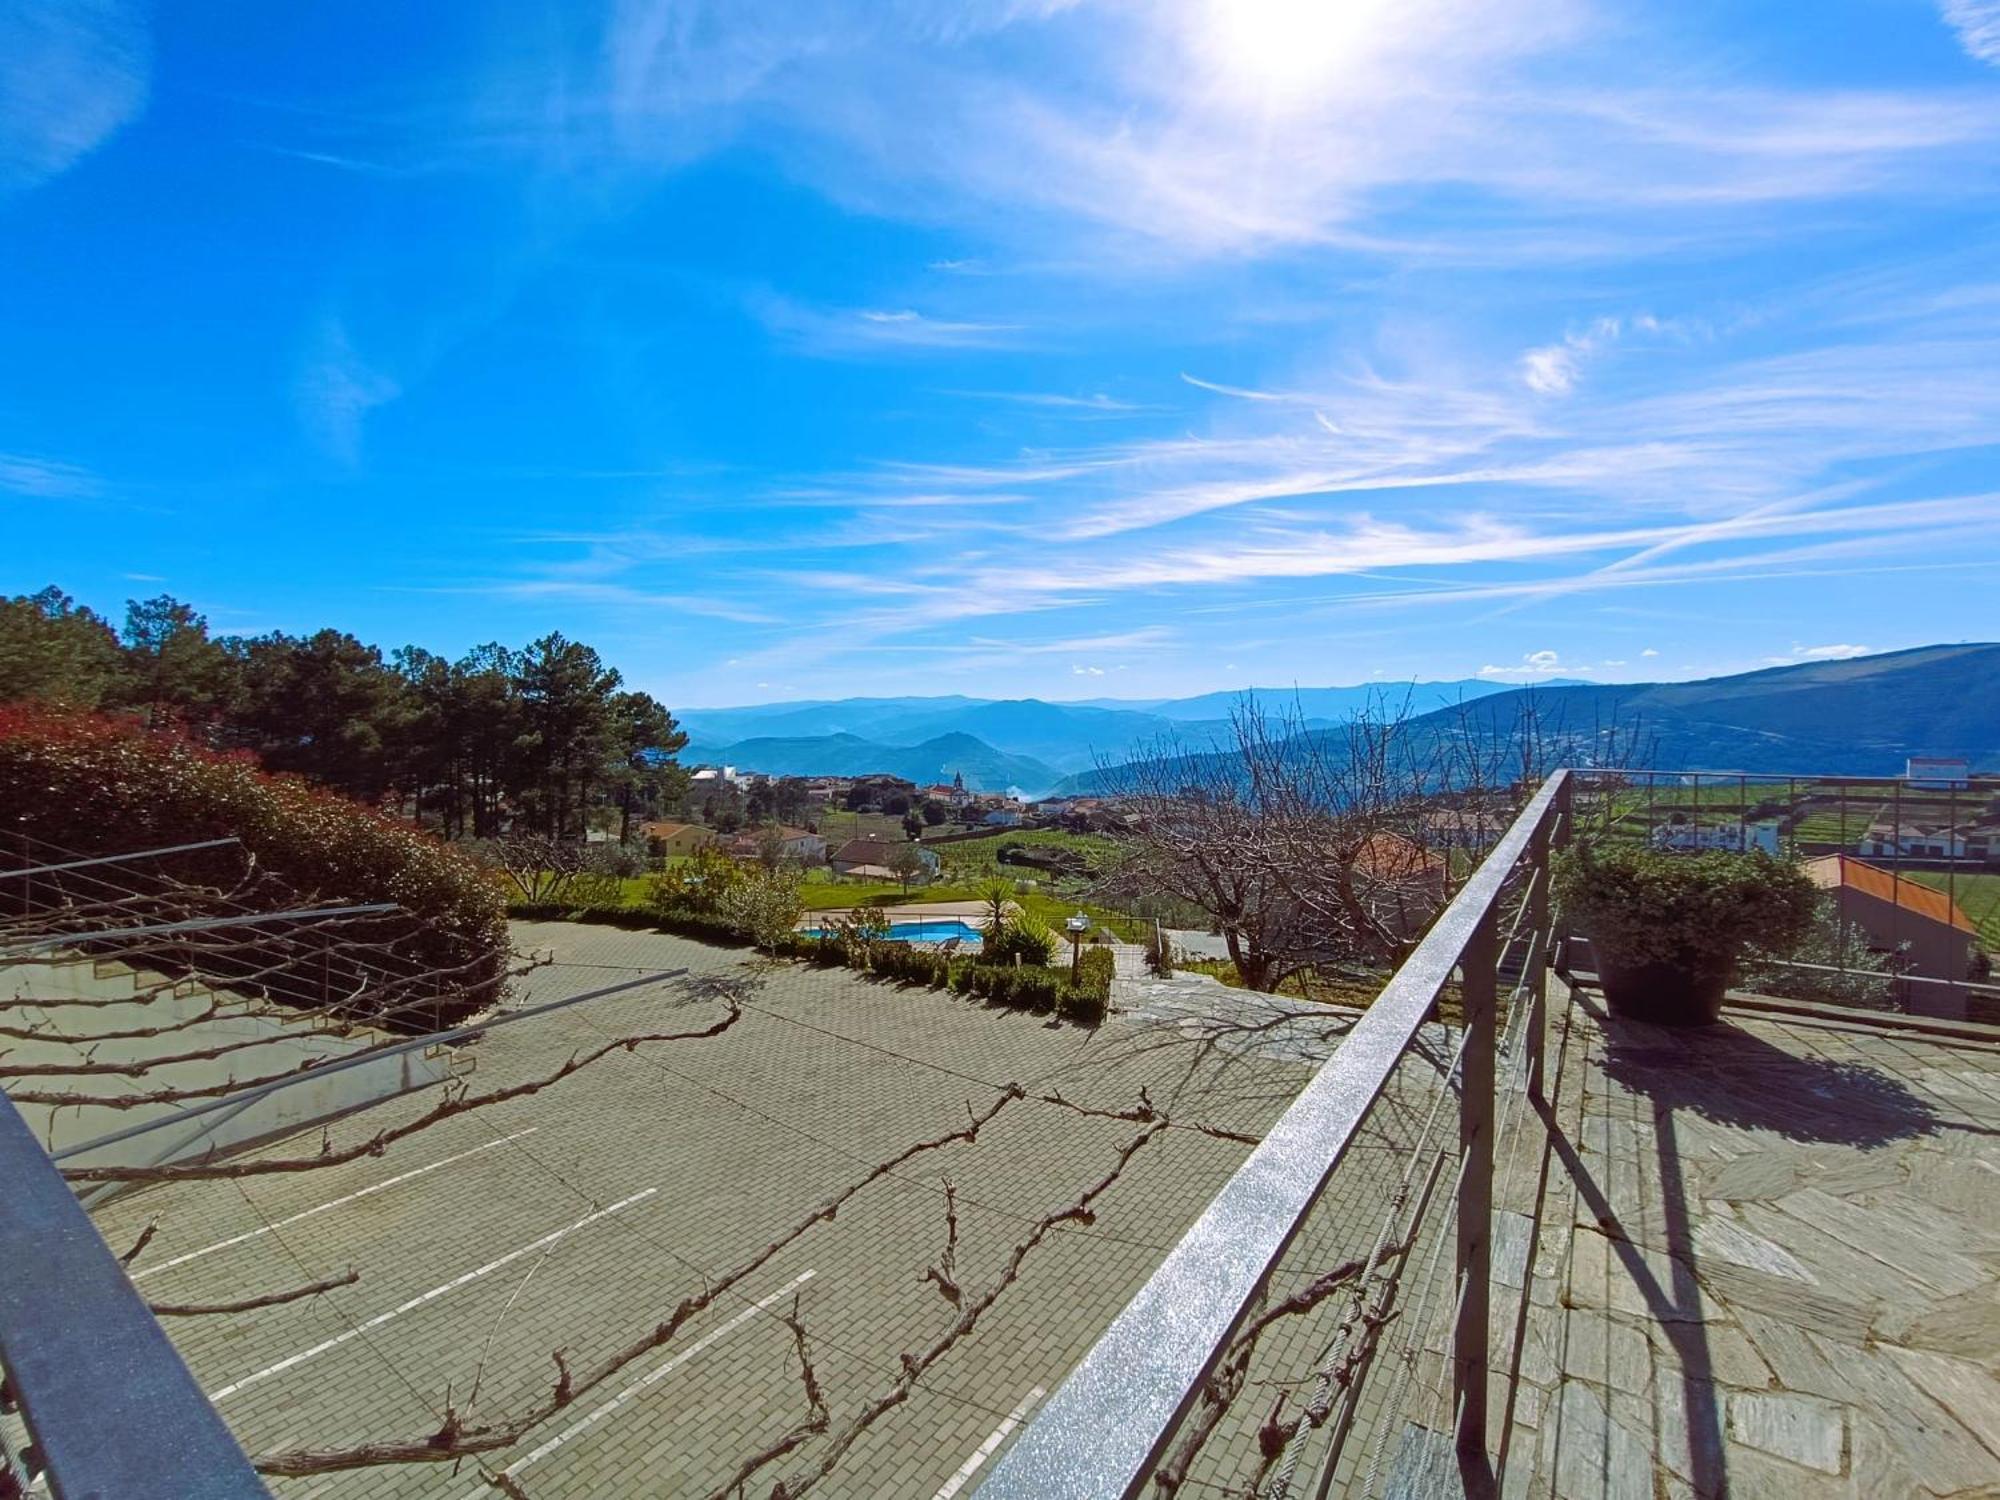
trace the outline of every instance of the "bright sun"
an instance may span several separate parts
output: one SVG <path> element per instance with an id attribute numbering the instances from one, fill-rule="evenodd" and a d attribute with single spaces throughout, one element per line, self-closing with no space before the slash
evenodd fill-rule
<path id="1" fill-rule="evenodd" d="M 1397 9 L 1385 0 L 1205 0 L 1205 19 L 1198 45 L 1232 88 L 1272 105 L 1291 106 L 1329 85 L 1387 48 Z"/>

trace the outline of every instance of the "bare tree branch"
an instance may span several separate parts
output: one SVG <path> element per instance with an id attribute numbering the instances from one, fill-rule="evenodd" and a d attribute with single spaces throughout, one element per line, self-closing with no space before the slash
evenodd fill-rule
<path id="1" fill-rule="evenodd" d="M 827 1429 L 830 1423 L 830 1415 L 811 1360 L 806 1331 L 799 1319 L 799 1302 L 795 1296 L 791 1312 L 781 1315 L 793 1333 L 795 1352 L 800 1363 L 801 1378 L 807 1402 L 807 1415 L 804 1420 L 743 1460 L 735 1472 L 715 1493 L 723 1497 L 741 1489 L 750 1477 Z"/>
<path id="2" fill-rule="evenodd" d="M 1311 1280 L 1276 1305 L 1263 1308 L 1233 1340 L 1216 1371 L 1205 1381 L 1195 1409 L 1184 1421 L 1172 1450 L 1151 1476 L 1157 1491 L 1173 1494 L 1185 1483 L 1188 1470 L 1243 1388 L 1258 1340 L 1275 1322 L 1307 1312 L 1361 1274 L 1366 1263 L 1361 1260 L 1350 1260 Z M 1274 1426 L 1277 1415 L 1275 1409 L 1265 1426 Z"/>
<path id="3" fill-rule="evenodd" d="M 328 1147 L 315 1157 L 255 1159 L 237 1162 L 217 1161 L 213 1153 L 199 1160 L 155 1166 L 89 1166 L 62 1169 L 71 1181 L 166 1181 L 208 1179 L 315 1170 L 383 1152 L 391 1144 L 449 1118 L 536 1093 L 567 1078 L 605 1056 L 620 1049 L 630 1053 L 642 1044 L 710 1038 L 727 1030 L 741 1018 L 742 1009 L 732 1004 L 723 1018 L 697 1031 L 654 1033 L 618 1038 L 586 1053 L 577 1054 L 541 1078 L 474 1096 L 464 1090 L 450 1091 L 436 1106 L 410 1122 L 383 1131 L 353 1146 L 336 1151 Z"/>
<path id="4" fill-rule="evenodd" d="M 360 1279 L 358 1271 L 350 1267 L 344 1274 L 286 1290 L 234 1301 L 203 1304 L 181 1304 L 149 1302 L 148 1307 L 157 1316 L 195 1316 L 241 1312 L 288 1303 L 323 1293 L 334 1288 L 356 1284 Z"/>
<path id="5" fill-rule="evenodd" d="M 293 1449 L 259 1456 L 254 1463 L 261 1473 L 294 1477 L 390 1464 L 449 1461 L 468 1454 L 504 1450 L 548 1418 L 645 1355 L 669 1343 L 689 1321 L 819 1223 L 833 1220 L 842 1206 L 862 1190 L 921 1154 L 976 1140 L 981 1129 L 1008 1106 L 1026 1096 L 1018 1086 L 1010 1085 L 987 1109 L 972 1115 L 965 1126 L 913 1145 L 873 1167 L 800 1218 L 785 1233 L 681 1301 L 648 1332 L 599 1361 L 580 1377 L 573 1377 L 565 1361 L 558 1355 L 559 1380 L 551 1394 L 508 1419 L 468 1426 L 453 1413 L 440 1429 L 424 1436 L 329 1450 Z"/>
<path id="6" fill-rule="evenodd" d="M 1154 1123 L 1125 1143 L 1111 1168 L 1066 1206 L 1043 1216 L 1015 1246 L 1001 1274 L 978 1296 L 962 1302 L 956 1320 L 935 1340 L 918 1353 L 901 1355 L 902 1373 L 892 1385 L 857 1409 L 831 1439 L 814 1464 L 786 1475 L 771 1491 L 772 1500 L 797 1500 L 831 1473 L 851 1446 L 884 1414 L 906 1401 L 923 1374 L 975 1329 L 983 1316 L 1018 1279 L 1025 1261 L 1056 1227 L 1071 1222 L 1087 1225 L 1096 1222 L 1092 1204 L 1118 1182 L 1136 1154 L 1166 1130 L 1164 1123 Z"/>

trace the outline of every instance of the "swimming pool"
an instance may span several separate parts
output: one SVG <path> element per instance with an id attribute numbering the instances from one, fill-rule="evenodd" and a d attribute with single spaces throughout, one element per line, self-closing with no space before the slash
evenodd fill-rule
<path id="1" fill-rule="evenodd" d="M 976 945 L 983 941 L 982 930 L 958 918 L 935 918 L 891 923 L 889 941 L 931 944 L 939 944 L 955 939 L 966 945 Z M 808 936 L 821 937 L 834 935 L 834 929 L 827 927 L 815 927 L 807 930 Z"/>

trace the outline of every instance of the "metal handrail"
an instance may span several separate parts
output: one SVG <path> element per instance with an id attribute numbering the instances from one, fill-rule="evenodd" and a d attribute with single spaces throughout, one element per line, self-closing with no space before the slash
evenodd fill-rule
<path id="1" fill-rule="evenodd" d="M 1919 791 L 1950 788 L 1936 788 L 1921 778 L 1911 782 L 1904 774 L 1888 773 L 1874 775 L 1828 774 L 1798 771 L 1766 772 L 1723 770 L 1676 770 L 1657 767 L 1591 766 L 1573 768 L 1572 775 L 1587 777 L 1614 775 L 1682 780 L 1697 778 L 1704 780 L 1773 783 L 1797 782 L 1834 786 L 1896 786 Z M 1968 772 L 1963 779 L 1968 785 L 1957 789 L 1966 790 L 1974 786 L 2000 788 L 2000 772 Z"/>
<path id="2" fill-rule="evenodd" d="M 58 949 L 90 943 L 125 941 L 137 938 L 221 930 L 286 921 L 304 922 L 339 917 L 382 914 L 402 910 L 398 903 L 367 903 L 341 906 L 310 908 L 182 920 L 178 921 L 54 934 L 0 949 L 0 962 L 11 961 Z"/>
<path id="3" fill-rule="evenodd" d="M 13 879 L 107 865 L 128 863 L 180 853 L 204 850 L 234 845 L 240 841 L 236 836 L 154 848 L 112 855 L 75 859 L 59 863 L 0 869 L 0 880 Z"/>
<path id="4" fill-rule="evenodd" d="M 1454 1347 L 1460 1441 L 1485 1430 L 1485 1259 L 1490 1238 L 1495 982 L 1500 897 L 1522 859 L 1544 862 L 1570 795 L 1570 773 L 1558 771 L 1545 783 L 1326 1062 L 1003 1456 L 976 1492 L 978 1500 L 1103 1500 L 1134 1495 L 1142 1488 L 1258 1295 L 1322 1194 L 1455 970 L 1461 970 L 1468 1031 L 1461 1099 L 1461 1151 L 1470 1157 L 1457 1204 L 1459 1284 L 1474 1291 L 1461 1302 Z M 1539 1012 L 1543 986 L 1528 986 Z"/>
<path id="5" fill-rule="evenodd" d="M 115 1496 L 122 1500 L 171 1500 L 192 1495 L 238 1500 L 269 1494 L 75 1196 L 10 1100 L 0 1101 L 0 1266 L 0 1361 L 55 1497 Z"/>

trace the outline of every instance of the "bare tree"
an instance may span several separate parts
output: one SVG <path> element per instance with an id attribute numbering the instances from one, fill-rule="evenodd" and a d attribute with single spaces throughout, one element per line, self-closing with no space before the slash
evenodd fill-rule
<path id="1" fill-rule="evenodd" d="M 1165 893 L 1198 907 L 1214 920 L 1246 985 L 1268 991 L 1305 969 L 1391 966 L 1409 951 L 1447 897 L 1458 870 L 1496 837 L 1564 741 L 1552 731 L 1533 694 L 1523 694 L 1510 721 L 1473 703 L 1444 714 L 1412 715 L 1409 700 L 1381 699 L 1337 729 L 1310 729 L 1296 703 L 1274 714 L 1248 695 L 1234 707 L 1223 742 L 1201 749 L 1168 739 L 1130 763 L 1102 772 L 1111 790 L 1138 818 L 1121 835 L 1129 856 L 1105 884 L 1112 894 Z"/>

